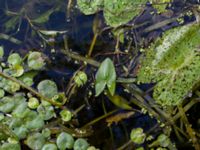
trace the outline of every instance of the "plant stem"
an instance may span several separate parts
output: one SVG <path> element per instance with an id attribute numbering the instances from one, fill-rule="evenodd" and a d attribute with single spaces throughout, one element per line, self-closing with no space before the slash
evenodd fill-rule
<path id="1" fill-rule="evenodd" d="M 195 148 L 195 150 L 200 150 L 200 146 L 198 142 L 198 140 L 195 135 L 195 132 L 192 128 L 187 118 L 183 108 L 181 108 L 183 107 L 179 105 L 178 108 L 182 118 L 185 124 L 186 129 L 190 137 Z"/>
<path id="2" fill-rule="evenodd" d="M 28 90 L 29 91 L 33 94 L 40 98 L 40 100 L 43 100 L 48 102 L 52 104 L 53 105 L 57 106 L 62 109 L 64 108 L 59 104 L 46 97 L 42 95 L 34 89 L 26 85 L 26 84 L 19 80 L 15 78 L 5 74 L 6 73 L 0 72 L 0 76 L 1 76 L 7 79 L 17 83 L 18 84 L 23 88 Z"/>

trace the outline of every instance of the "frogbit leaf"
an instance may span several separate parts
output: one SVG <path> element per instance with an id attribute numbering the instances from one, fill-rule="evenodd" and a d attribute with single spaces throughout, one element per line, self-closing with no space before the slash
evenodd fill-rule
<path id="1" fill-rule="evenodd" d="M 42 148 L 45 143 L 45 137 L 40 133 L 35 133 L 32 135 L 28 136 L 27 140 L 27 144 L 29 147 L 30 148 L 34 150 L 37 150 L 42 149 Z"/>
<path id="2" fill-rule="evenodd" d="M 114 95 L 116 84 L 116 73 L 114 65 L 111 59 L 107 58 L 101 63 L 101 64 L 96 74 L 96 81 L 95 86 L 96 96 L 97 96 L 104 90 L 105 86 L 106 84 L 111 95 Z"/>
<path id="3" fill-rule="evenodd" d="M 73 136 L 65 132 L 63 132 L 59 134 L 57 138 L 56 143 L 59 149 L 62 150 L 69 149 L 73 148 L 74 142 L 74 138 L 72 137 Z"/>
<path id="4" fill-rule="evenodd" d="M 28 57 L 28 64 L 29 68 L 30 68 L 34 70 L 39 70 L 40 69 L 45 65 L 44 60 L 42 56 L 42 53 L 38 52 L 31 52 Z"/>
<path id="5" fill-rule="evenodd" d="M 51 98 L 58 94 L 58 91 L 56 83 L 50 80 L 44 80 L 42 81 L 38 84 L 37 88 L 39 92 L 40 93 L 44 96 L 49 97 L 47 98 Z"/>

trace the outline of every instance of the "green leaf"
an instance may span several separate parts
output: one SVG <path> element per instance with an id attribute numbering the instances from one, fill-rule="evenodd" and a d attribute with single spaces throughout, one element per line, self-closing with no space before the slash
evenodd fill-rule
<path id="1" fill-rule="evenodd" d="M 4 143 L 0 148 L 2 150 L 21 150 L 20 145 L 18 144 L 8 143 Z"/>
<path id="2" fill-rule="evenodd" d="M 44 136 L 40 133 L 35 133 L 32 135 L 28 136 L 27 140 L 27 144 L 29 147 L 30 148 L 33 150 L 38 150 L 42 149 L 43 145 L 45 144 L 45 140 Z"/>
<path id="3" fill-rule="evenodd" d="M 12 111 L 15 107 L 15 102 L 13 98 L 11 97 L 5 96 L 7 97 L 3 97 L 0 101 L 0 111 L 5 112 L 3 113 L 8 113 Z"/>
<path id="4" fill-rule="evenodd" d="M 42 150 L 57 150 L 57 146 L 54 144 L 52 144 L 48 143 L 50 144 L 45 144 L 42 148 Z"/>
<path id="5" fill-rule="evenodd" d="M 135 143 L 138 144 L 142 144 L 145 140 L 146 136 L 144 132 L 143 134 L 143 129 L 141 128 L 135 128 L 137 129 L 132 129 L 130 136 L 131 140 Z"/>
<path id="6" fill-rule="evenodd" d="M 37 72 L 35 71 L 30 71 L 23 74 L 23 75 L 18 78 L 20 80 L 26 84 L 28 86 L 32 86 L 33 84 L 33 79 L 37 74 Z"/>
<path id="7" fill-rule="evenodd" d="M 26 137 L 28 133 L 28 129 L 24 126 L 22 124 L 22 126 L 14 128 L 13 132 L 16 134 L 19 139 L 23 139 L 26 138 Z"/>
<path id="8" fill-rule="evenodd" d="M 69 134 L 65 132 L 63 132 L 59 134 L 56 141 L 57 145 L 60 150 L 71 149 L 73 148 L 74 142 L 74 138 Z"/>
<path id="9" fill-rule="evenodd" d="M 28 60 L 27 64 L 28 62 L 28 67 L 34 70 L 38 70 L 44 67 L 45 63 L 43 57 L 42 58 L 42 53 L 38 52 L 31 52 L 28 56 Z"/>
<path id="10" fill-rule="evenodd" d="M 167 8 L 167 5 L 173 0 L 150 0 L 150 3 L 152 3 L 152 6 L 156 9 L 158 13 L 163 13 L 167 11 L 166 6 Z"/>
<path id="11" fill-rule="evenodd" d="M 89 146 L 88 142 L 86 140 L 82 138 L 79 138 L 75 141 L 74 146 L 74 150 L 87 150 L 87 149 Z"/>
<path id="12" fill-rule="evenodd" d="M 28 107 L 32 109 L 36 109 L 39 105 L 39 102 L 37 98 L 35 97 L 31 97 L 30 99 L 29 97 L 28 103 Z"/>
<path id="13" fill-rule="evenodd" d="M 46 138 L 50 138 L 51 134 L 51 130 L 47 128 L 44 128 L 42 131 L 42 135 Z"/>
<path id="14" fill-rule="evenodd" d="M 2 46 L 0 46 L 0 57 L 1 59 L 4 55 L 4 47 Z"/>
<path id="15" fill-rule="evenodd" d="M 53 118 L 55 114 L 53 106 L 49 105 L 48 106 L 44 106 L 41 104 L 40 104 L 37 109 L 37 110 L 39 114 L 43 119 L 44 120 L 48 120 L 52 118 L 52 116 Z"/>
<path id="16" fill-rule="evenodd" d="M 81 11 L 82 12 L 86 15 L 90 15 L 95 13 L 102 9 L 103 5 L 103 0 L 77 0 L 77 2 L 78 6 Z"/>
<path id="17" fill-rule="evenodd" d="M 58 91 L 56 83 L 50 80 L 44 80 L 40 82 L 37 87 L 38 91 L 44 96 L 49 98 L 53 98 L 54 96 L 58 94 Z"/>
<path id="18" fill-rule="evenodd" d="M 27 108 L 27 102 L 23 102 L 19 104 L 15 107 L 15 108 L 12 113 L 13 116 L 18 117 L 19 117 L 19 118 L 24 116 L 24 114 L 23 114 Z"/>
<path id="19" fill-rule="evenodd" d="M 200 38 L 199 34 L 200 32 L 200 28 L 199 24 L 193 24 L 187 25 L 167 31 L 162 38 L 158 40 L 145 52 L 143 57 L 141 57 L 141 66 L 138 72 L 137 76 L 139 83 L 148 83 L 157 82 L 156 86 L 154 87 L 153 96 L 157 103 L 163 106 L 175 106 L 181 103 L 184 99 L 200 81 L 200 75 L 199 77 L 200 69 L 200 60 L 199 49 Z"/>
<path id="20" fill-rule="evenodd" d="M 106 83 L 105 81 L 102 81 L 95 84 L 95 86 L 96 96 L 100 95 L 103 91 L 105 89 Z"/>
<path id="21" fill-rule="evenodd" d="M 69 110 L 63 109 L 60 113 L 61 118 L 63 121 L 67 121 L 66 122 L 71 120 L 72 116 L 72 114 Z"/>
<path id="22" fill-rule="evenodd" d="M 106 21 L 107 24 L 113 27 L 116 27 L 127 23 L 130 21 L 141 12 L 145 5 L 146 4 L 147 0 L 112 0 L 104 0 L 104 10 L 103 8 L 104 17 Z"/>
<path id="23" fill-rule="evenodd" d="M 128 109 L 128 110 L 132 109 L 131 105 L 130 107 L 127 101 L 122 97 L 118 95 L 115 95 L 113 96 L 108 93 L 107 95 L 110 101 L 114 104 L 120 108 L 124 109 Z"/>
<path id="24" fill-rule="evenodd" d="M 8 60 L 7 60 L 9 64 L 13 66 L 18 65 L 20 65 L 22 63 L 22 59 L 18 53 L 15 53 L 11 54 L 8 58 Z"/>
<path id="25" fill-rule="evenodd" d="M 44 125 L 44 121 L 42 117 L 38 115 L 36 118 L 31 118 L 33 119 L 25 123 L 25 125 L 28 129 L 33 130 L 37 129 L 37 130 L 42 128 Z"/>
<path id="26" fill-rule="evenodd" d="M 24 71 L 24 68 L 20 65 L 16 65 L 10 68 L 11 74 L 11 76 L 16 77 L 21 77 L 19 76 L 23 75 Z"/>
<path id="27" fill-rule="evenodd" d="M 105 86 L 106 84 L 111 95 L 114 95 L 116 84 L 116 73 L 114 65 L 112 61 L 108 58 L 106 58 L 101 64 L 96 74 L 96 81 L 95 86 L 96 96 L 97 96 L 104 90 Z"/>

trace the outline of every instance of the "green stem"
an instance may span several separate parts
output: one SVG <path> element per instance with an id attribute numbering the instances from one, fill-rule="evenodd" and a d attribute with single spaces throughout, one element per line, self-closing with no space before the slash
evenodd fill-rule
<path id="1" fill-rule="evenodd" d="M 19 80 L 15 78 L 5 74 L 6 73 L 0 72 L 0 76 L 1 76 L 18 84 L 23 88 L 28 90 L 29 91 L 33 94 L 40 98 L 40 100 L 43 100 L 48 102 L 52 104 L 53 105 L 57 106 L 62 109 L 62 106 L 59 104 L 46 97 L 42 95 L 38 92 L 32 88 L 26 85 L 26 84 Z"/>

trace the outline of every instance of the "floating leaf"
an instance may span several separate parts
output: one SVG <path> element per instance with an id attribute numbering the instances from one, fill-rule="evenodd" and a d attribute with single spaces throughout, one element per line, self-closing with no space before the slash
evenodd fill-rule
<path id="1" fill-rule="evenodd" d="M 12 111 L 15 107 L 15 102 L 13 98 L 11 97 L 5 96 L 7 97 L 3 97 L 0 101 L 0 111 L 5 112 L 3 113 L 8 113 Z"/>
<path id="2" fill-rule="evenodd" d="M 28 56 L 28 63 L 27 61 L 29 68 L 30 68 L 34 70 L 38 70 L 42 68 L 43 66 L 44 68 L 45 62 L 44 64 L 44 60 L 42 56 L 42 53 L 38 52 L 31 52 Z"/>
<path id="3" fill-rule="evenodd" d="M 25 115 L 23 114 L 27 108 L 27 102 L 23 102 L 23 103 L 18 104 L 15 108 L 12 113 L 13 116 L 18 117 L 22 117 Z"/>
<path id="4" fill-rule="evenodd" d="M 57 145 L 60 150 L 71 149 L 72 149 L 74 144 L 74 140 L 72 136 L 69 134 L 65 132 L 63 132 L 59 134 L 56 141 Z"/>
<path id="5" fill-rule="evenodd" d="M 44 136 L 40 133 L 35 133 L 32 135 L 28 136 L 27 140 L 27 144 L 29 147 L 30 148 L 33 150 L 38 150 L 42 149 L 43 145 L 45 144 L 45 140 Z"/>
<path id="6" fill-rule="evenodd" d="M 42 134 L 45 138 L 49 138 L 51 134 L 51 133 L 50 129 L 46 128 L 42 130 Z"/>
<path id="7" fill-rule="evenodd" d="M 80 10 L 86 15 L 90 15 L 95 13 L 102 9 L 103 5 L 103 1 L 105 0 L 77 0 L 77 3 Z"/>
<path id="8" fill-rule="evenodd" d="M 96 81 L 95 86 L 96 96 L 97 96 L 104 90 L 105 86 L 106 84 L 111 95 L 114 95 L 115 90 L 116 86 L 116 73 L 114 65 L 112 61 L 108 58 L 106 58 L 101 64 L 96 74 Z"/>
<path id="9" fill-rule="evenodd" d="M 22 59 L 18 53 L 14 53 L 10 55 L 9 54 L 8 60 L 7 60 L 9 64 L 13 66 L 18 65 L 20 65 L 22 63 Z"/>
<path id="10" fill-rule="evenodd" d="M 52 144 L 48 143 L 50 144 L 45 144 L 42 148 L 42 150 L 57 150 L 57 146 L 54 144 Z"/>
<path id="11" fill-rule="evenodd" d="M 10 67 L 11 72 L 11 76 L 16 77 L 21 77 L 19 76 L 23 75 L 24 71 L 24 68 L 20 65 L 17 65 L 13 66 L 11 69 Z"/>
<path id="12" fill-rule="evenodd" d="M 36 118 L 32 118 L 32 120 L 31 120 L 27 122 L 26 122 L 25 126 L 29 129 L 31 130 L 40 129 L 44 126 L 44 121 L 41 116 L 38 115 Z"/>
<path id="13" fill-rule="evenodd" d="M 0 98 L 4 97 L 5 93 L 6 92 L 2 89 L 0 89 Z"/>
<path id="14" fill-rule="evenodd" d="M 62 120 L 68 122 L 66 121 L 70 121 L 72 117 L 72 113 L 68 110 L 65 109 L 61 111 L 60 114 Z"/>
<path id="15" fill-rule="evenodd" d="M 3 78 L 0 83 L 0 87 L 4 89 L 6 91 L 10 93 L 14 93 L 19 90 L 20 90 L 20 85 L 17 83 L 10 80 L 8 80 L 4 78 Z"/>
<path id="16" fill-rule="evenodd" d="M 39 102 L 37 98 L 33 97 L 31 97 L 30 99 L 29 97 L 28 106 L 28 107 L 32 109 L 36 109 L 39 105 Z"/>
<path id="17" fill-rule="evenodd" d="M 199 82 L 200 80 L 199 72 L 200 74 L 200 58 L 199 51 L 200 35 L 199 37 L 200 30 L 200 26 L 197 24 L 192 24 L 170 30 L 165 35 L 161 40 L 159 40 L 146 51 L 145 56 L 141 60 L 141 67 L 138 72 L 137 76 L 139 82 L 143 83 L 147 83 L 158 82 L 154 88 L 153 97 L 160 105 L 165 106 L 172 106 L 180 104 L 183 100 L 192 90 Z"/>
<path id="18" fill-rule="evenodd" d="M 104 0 L 104 10 L 103 8 L 104 17 L 106 21 L 107 24 L 113 27 L 115 27 L 119 26 L 123 24 L 125 24 L 131 20 L 141 12 L 143 8 L 142 6 L 143 6 L 146 4 L 147 0 L 112 0 Z"/>
<path id="19" fill-rule="evenodd" d="M 26 84 L 28 86 L 32 86 L 33 84 L 33 79 L 37 74 L 37 72 L 35 71 L 30 71 L 23 74 L 23 75 L 18 78 L 20 80 Z"/>
<path id="20" fill-rule="evenodd" d="M 168 11 L 166 9 L 167 5 L 173 0 L 150 0 L 150 3 L 152 3 L 152 6 L 156 9 L 158 13 L 162 13 Z"/>
<path id="21" fill-rule="evenodd" d="M 37 109 L 37 110 L 39 114 L 43 119 L 44 120 L 48 120 L 52 118 L 52 116 L 53 118 L 55 114 L 53 106 L 49 105 L 48 106 L 44 106 L 40 104 Z"/>
<path id="22" fill-rule="evenodd" d="M 132 129 L 130 136 L 131 140 L 135 143 L 138 144 L 142 144 L 145 140 L 146 136 L 144 132 L 143 134 L 143 129 L 141 128 L 135 128 L 137 129 Z"/>
<path id="23" fill-rule="evenodd" d="M 26 138 L 26 137 L 28 133 L 28 129 L 24 126 L 22 124 L 22 126 L 14 128 L 13 132 L 16 134 L 19 139 L 23 139 Z"/>
<path id="24" fill-rule="evenodd" d="M 83 138 L 79 138 L 75 141 L 74 146 L 74 148 L 73 146 L 74 150 L 87 150 L 87 149 L 89 146 L 88 142 L 84 139 Z"/>
<path id="25" fill-rule="evenodd" d="M 1 147 L 0 145 L 0 149 L 3 150 L 21 150 L 20 145 L 18 144 L 8 143 L 4 143 Z"/>
<path id="26" fill-rule="evenodd" d="M 37 87 L 38 91 L 44 96 L 49 97 L 47 98 L 52 98 L 59 93 L 58 92 L 58 91 L 56 83 L 50 80 L 44 80 L 40 82 Z"/>

